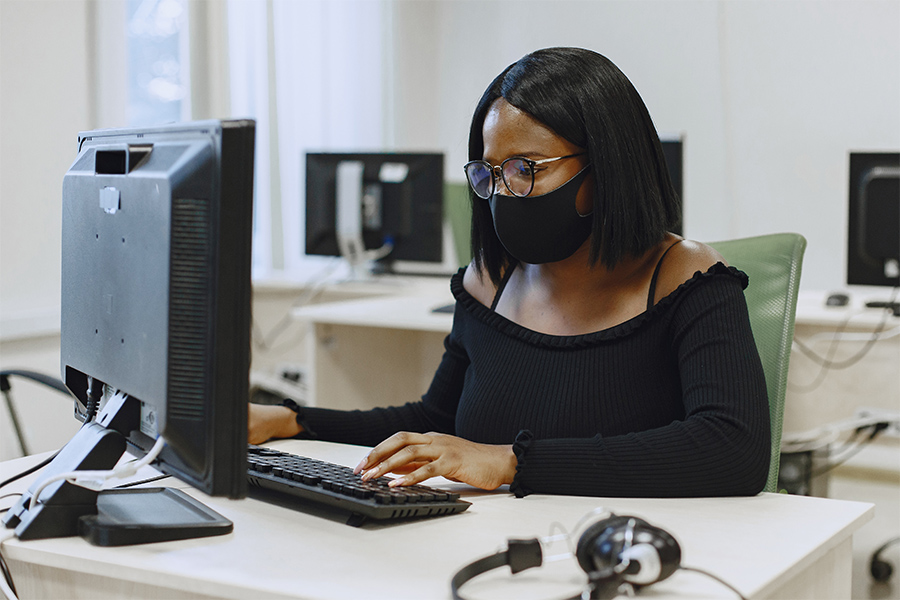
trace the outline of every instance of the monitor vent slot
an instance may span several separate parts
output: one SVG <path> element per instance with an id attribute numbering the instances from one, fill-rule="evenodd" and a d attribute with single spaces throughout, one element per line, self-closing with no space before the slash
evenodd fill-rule
<path id="1" fill-rule="evenodd" d="M 170 282 L 170 309 L 167 419 L 203 420 L 209 367 L 208 361 L 213 309 L 212 303 L 211 226 L 210 204 L 208 200 L 188 199 L 174 199 L 172 209 L 172 232 Z"/>

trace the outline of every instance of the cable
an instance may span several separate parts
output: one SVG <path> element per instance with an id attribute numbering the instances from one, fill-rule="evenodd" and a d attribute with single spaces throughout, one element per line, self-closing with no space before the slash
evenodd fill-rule
<path id="1" fill-rule="evenodd" d="M 893 311 L 886 306 L 883 310 L 883 316 L 876 328 L 867 338 L 863 347 L 852 356 L 838 361 L 833 360 L 839 341 L 843 339 L 844 331 L 855 315 L 851 314 L 843 321 L 832 335 L 831 342 L 825 356 L 820 355 L 795 337 L 793 341 L 793 346 L 815 363 L 821 367 L 811 384 L 799 385 L 789 383 L 789 387 L 794 391 L 807 393 L 816 390 L 822 383 L 828 371 L 848 368 L 856 364 L 865 357 L 878 340 L 894 336 L 892 332 L 887 335 L 881 336 Z M 895 287 L 890 300 L 886 305 L 891 306 L 896 301 L 900 287 Z"/>
<path id="2" fill-rule="evenodd" d="M 856 354 L 846 359 L 839 361 L 834 361 L 822 357 L 813 350 L 797 339 L 793 339 L 799 350 L 809 358 L 818 364 L 826 367 L 830 369 L 843 369 L 854 365 L 860 361 L 870 350 L 873 345 L 883 337 L 893 337 L 892 334 L 884 336 L 881 335 L 885 328 L 888 320 L 892 313 L 887 307 L 883 307 L 883 316 L 880 322 L 872 333 L 868 335 L 863 348 L 859 350 Z M 853 314 L 844 321 L 838 333 L 837 331 L 832 339 L 832 343 L 837 341 L 853 316 Z M 900 288 L 894 288 L 889 305 L 895 302 Z"/>
<path id="3" fill-rule="evenodd" d="M 99 407 L 103 394 L 104 383 L 93 377 L 88 377 L 88 383 L 87 398 L 88 400 L 85 413 L 85 424 L 91 422 L 95 417 Z"/>
<path id="4" fill-rule="evenodd" d="M 815 471 L 810 474 L 812 478 L 817 477 L 829 472 L 835 468 L 845 463 L 871 443 L 879 435 L 885 430 L 890 427 L 891 422 L 880 422 L 872 426 L 873 430 L 868 437 L 858 442 L 840 458 L 834 462 L 830 462 L 827 466 L 822 469 Z"/>
<path id="5" fill-rule="evenodd" d="M 20 497 L 24 495 L 23 493 L 14 492 L 14 493 L 7 494 L 0 496 L 0 500 L 13 497 Z M 0 513 L 6 513 L 12 507 L 7 507 L 7 508 L 0 510 Z"/>
<path id="6" fill-rule="evenodd" d="M 890 422 L 882 415 L 870 415 L 866 416 L 855 417 L 804 432 L 785 434 L 783 438 L 783 443 L 791 445 L 788 451 L 795 452 L 805 449 L 793 447 L 812 444 L 818 442 L 818 444 L 810 449 L 815 449 L 823 445 L 820 440 L 824 435 L 834 436 L 828 443 L 835 441 L 841 432 L 852 430 L 861 430 L 878 424 L 882 422 Z"/>
<path id="7" fill-rule="evenodd" d="M 57 451 L 40 463 L 31 467 L 20 473 L 9 478 L 1 483 L 0 484 L 0 489 L 11 483 L 47 466 L 59 453 L 59 451 Z"/>
<path id="8" fill-rule="evenodd" d="M 325 290 L 327 280 L 343 262 L 339 257 L 335 257 L 317 272 L 304 284 L 310 287 L 292 302 L 287 312 L 275 325 L 271 327 L 268 333 L 264 333 L 256 321 L 252 320 L 253 337 L 256 348 L 264 352 L 269 352 L 275 350 L 274 344 L 284 333 L 293 320 L 291 313 L 293 309 L 304 306 L 311 302 Z M 302 337 L 289 343 L 285 348 L 291 347 L 302 339 Z"/>
<path id="9" fill-rule="evenodd" d="M 45 488 L 58 481 L 64 480 L 76 485 L 99 491 L 106 480 L 116 478 L 123 478 L 131 476 L 143 467 L 154 461 L 160 453 L 165 445 L 165 439 L 160 435 L 151 449 L 142 459 L 126 463 L 111 470 L 96 471 L 90 470 L 64 472 L 48 478 L 40 484 L 30 499 L 29 510 L 33 509 L 39 501 L 39 497 Z"/>
<path id="10" fill-rule="evenodd" d="M 699 568 L 691 567 L 680 565 L 679 568 L 681 570 L 698 573 L 706 576 L 718 582 L 732 591 L 742 600 L 747 600 L 747 598 L 741 594 L 739 590 L 723 579 L 709 572 Z"/>
<path id="11" fill-rule="evenodd" d="M 811 392 L 818 388 L 824 380 L 828 370 L 826 366 L 820 364 L 820 369 L 811 383 L 801 386 L 788 382 L 788 386 L 795 391 L 804 392 Z M 837 340 L 849 323 L 852 317 L 852 315 L 844 320 L 839 326 L 832 339 L 827 351 L 827 355 L 826 360 L 830 361 L 833 357 L 837 350 Z M 796 337 L 794 340 L 796 346 Z"/>
<path id="12" fill-rule="evenodd" d="M 166 474 L 162 474 L 157 476 L 138 481 L 125 483 L 114 487 L 114 489 L 123 489 L 154 482 L 163 479 L 171 477 L 170 475 Z"/>
<path id="13" fill-rule="evenodd" d="M 3 577 L 0 581 L 0 589 L 8 600 L 18 600 L 16 590 L 12 578 L 12 576 L 2 552 L 2 546 L 5 541 L 15 536 L 14 530 L 6 530 L 6 535 L 0 534 L 0 571 L 2 569 Z"/>
<path id="14" fill-rule="evenodd" d="M 846 332 L 838 335 L 833 332 L 826 331 L 809 336 L 805 342 L 808 345 L 813 345 L 822 340 L 830 341 L 835 340 L 842 342 L 868 342 L 871 338 L 873 333 L 857 332 Z M 880 341 L 894 338 L 900 336 L 900 325 L 889 329 L 883 330 L 878 337 Z"/>

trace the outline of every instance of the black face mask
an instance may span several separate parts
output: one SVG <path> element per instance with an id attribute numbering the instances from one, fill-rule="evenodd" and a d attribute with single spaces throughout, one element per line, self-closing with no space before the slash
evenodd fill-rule
<path id="1" fill-rule="evenodd" d="M 584 243 L 591 233 L 593 219 L 590 214 L 582 216 L 576 210 L 576 199 L 578 191 L 587 174 L 588 165 L 566 183 L 551 191 L 541 195 L 522 197 L 493 194 L 489 202 L 497 235 L 505 248 L 513 257 L 522 262 L 532 264 L 540 264 L 560 261 L 569 257 Z"/>

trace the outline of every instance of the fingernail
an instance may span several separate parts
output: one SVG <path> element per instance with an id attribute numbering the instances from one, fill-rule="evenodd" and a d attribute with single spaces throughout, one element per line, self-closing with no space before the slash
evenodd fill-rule
<path id="1" fill-rule="evenodd" d="M 404 477 L 394 478 L 391 482 L 388 483 L 389 487 L 395 487 L 406 484 L 406 480 Z"/>
<path id="2" fill-rule="evenodd" d="M 361 472 L 365 465 L 368 457 L 364 457 L 360 462 L 354 469 L 354 474 L 358 474 L 357 475 Z"/>

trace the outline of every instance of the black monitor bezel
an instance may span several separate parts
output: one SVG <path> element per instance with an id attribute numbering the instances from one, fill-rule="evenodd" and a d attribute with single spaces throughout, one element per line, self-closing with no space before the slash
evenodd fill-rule
<path id="1" fill-rule="evenodd" d="M 444 154 L 436 152 L 340 152 L 317 151 L 306 153 L 304 160 L 305 178 L 305 254 L 321 256 L 340 256 L 335 221 L 337 203 L 335 195 L 338 164 L 345 161 L 361 161 L 364 165 L 366 180 L 373 180 L 380 165 L 386 163 L 409 163 L 412 172 L 409 183 L 414 186 L 410 213 L 404 217 L 410 219 L 410 234 L 393 236 L 394 248 L 389 255 L 378 261 L 385 270 L 390 270 L 390 264 L 395 261 L 437 264 L 443 262 L 444 182 Z M 363 240 L 367 249 L 378 249 L 384 242 L 385 230 L 363 232 Z M 398 206 L 386 206 L 387 210 L 398 211 Z"/>
<path id="2" fill-rule="evenodd" d="M 900 152 L 862 152 L 854 151 L 849 153 L 847 242 L 846 249 L 846 284 L 851 285 L 890 287 L 900 286 L 900 274 L 896 277 L 889 277 L 884 274 L 883 269 L 870 263 L 860 250 L 862 232 L 861 221 L 861 184 L 866 173 L 879 166 L 900 168 Z M 900 229 L 900 220 L 896 225 Z"/>

